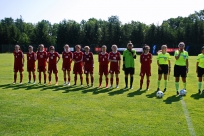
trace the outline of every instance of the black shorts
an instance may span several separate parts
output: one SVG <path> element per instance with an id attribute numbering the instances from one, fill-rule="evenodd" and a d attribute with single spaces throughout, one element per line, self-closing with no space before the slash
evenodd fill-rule
<path id="1" fill-rule="evenodd" d="M 169 71 L 168 66 L 169 65 L 163 64 L 160 65 L 161 69 L 160 71 L 158 68 L 158 74 L 168 74 L 168 69 Z"/>
<path id="2" fill-rule="evenodd" d="M 198 67 L 197 72 L 197 77 L 202 77 L 204 74 L 204 68 Z"/>
<path id="3" fill-rule="evenodd" d="M 135 68 L 129 67 L 131 68 L 125 68 L 124 73 L 125 71 L 125 75 L 129 75 L 127 74 L 133 75 L 135 72 Z"/>
<path id="4" fill-rule="evenodd" d="M 186 77 L 187 75 L 186 70 L 186 66 L 181 66 L 175 65 L 174 68 L 174 77 L 181 77 L 179 76 L 183 77 Z"/>

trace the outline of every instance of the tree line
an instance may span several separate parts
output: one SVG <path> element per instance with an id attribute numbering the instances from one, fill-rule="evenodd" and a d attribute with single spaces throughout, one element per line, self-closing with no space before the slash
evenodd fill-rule
<path id="1" fill-rule="evenodd" d="M 129 23 L 122 24 L 118 16 L 111 16 L 106 20 L 91 18 L 87 21 L 83 20 L 79 23 L 73 20 L 63 20 L 59 23 L 51 24 L 48 20 L 43 20 L 35 24 L 24 22 L 22 17 L 18 18 L 15 20 L 12 18 L 5 18 L 0 21 L 0 43 L 1 47 L 0 52 L 6 52 L 2 49 L 7 47 L 6 46 L 18 44 L 24 49 L 27 49 L 28 45 L 38 45 L 42 43 L 47 47 L 54 45 L 57 50 L 62 51 L 64 44 L 68 44 L 72 46 L 79 44 L 83 46 L 88 45 L 93 49 L 95 47 L 100 47 L 105 44 L 109 48 L 112 44 L 116 44 L 119 47 L 125 47 L 129 40 L 135 45 L 133 46 L 139 48 L 146 44 L 151 46 L 156 45 L 158 50 L 162 44 L 166 44 L 172 48 L 176 48 L 179 42 L 183 41 L 190 46 L 189 54 L 194 55 L 198 54 L 200 52 L 200 48 L 204 45 L 204 10 L 200 10 L 199 12 L 195 11 L 195 13 L 191 14 L 187 17 L 182 17 L 172 18 L 163 21 L 161 25 L 153 24 L 147 25 L 141 22 L 137 21 L 132 21 Z"/>

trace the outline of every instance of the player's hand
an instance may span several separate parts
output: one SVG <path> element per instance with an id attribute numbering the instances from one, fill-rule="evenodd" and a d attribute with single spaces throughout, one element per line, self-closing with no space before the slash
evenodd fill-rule
<path id="1" fill-rule="evenodd" d="M 162 69 L 159 65 L 159 69 L 161 72 Z"/>

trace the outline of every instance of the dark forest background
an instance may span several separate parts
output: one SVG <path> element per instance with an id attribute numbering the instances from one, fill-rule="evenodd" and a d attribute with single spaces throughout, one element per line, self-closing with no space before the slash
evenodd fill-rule
<path id="1" fill-rule="evenodd" d="M 161 46 L 163 44 L 167 44 L 169 48 L 176 48 L 179 42 L 181 41 L 185 42 L 186 45 L 190 46 L 189 51 L 189 55 L 196 55 L 200 52 L 200 48 L 204 45 L 204 10 L 191 14 L 187 17 L 182 17 L 172 18 L 163 21 L 161 25 L 155 24 L 147 25 L 138 21 L 132 21 L 129 23 L 122 24 L 118 16 L 111 16 L 106 20 L 91 18 L 88 20 L 83 20 L 79 23 L 73 20 L 63 20 L 59 23 L 51 24 L 48 20 L 43 20 L 35 24 L 24 22 L 23 17 L 18 18 L 14 20 L 13 18 L 5 18 L 0 21 L 0 52 L 9 52 L 13 51 L 15 44 L 20 44 L 22 51 L 27 51 L 27 47 L 30 45 L 33 45 L 35 50 L 38 45 L 42 43 L 47 47 L 53 44 L 58 52 L 63 51 L 64 44 L 68 44 L 72 47 L 77 44 L 84 46 L 89 45 L 93 51 L 95 47 L 100 47 L 103 45 L 107 45 L 109 51 L 112 44 L 116 44 L 119 47 L 126 47 L 128 41 L 132 41 L 134 47 L 139 48 L 146 44 L 150 45 L 150 47 L 157 44 L 157 51 Z"/>

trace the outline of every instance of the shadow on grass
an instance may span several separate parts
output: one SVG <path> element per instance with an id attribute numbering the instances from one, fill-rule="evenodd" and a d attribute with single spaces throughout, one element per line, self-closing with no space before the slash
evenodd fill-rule
<path id="1" fill-rule="evenodd" d="M 93 88 L 86 88 L 86 89 L 81 92 L 83 93 L 94 92 L 99 88 L 95 87 L 91 87 Z"/>
<path id="2" fill-rule="evenodd" d="M 192 94 L 191 97 L 197 100 L 201 99 L 199 98 L 204 98 L 204 94 L 200 94 L 196 93 L 197 94 Z"/>
<path id="3" fill-rule="evenodd" d="M 152 98 L 156 97 L 156 94 L 157 90 L 155 91 L 150 94 L 145 95 L 148 97 L 146 98 Z"/>
<path id="4" fill-rule="evenodd" d="M 167 104 L 172 104 L 172 102 L 177 102 L 181 100 L 182 98 L 183 97 L 176 95 L 174 95 L 169 97 L 165 100 L 162 101 L 165 102 Z"/>
<path id="5" fill-rule="evenodd" d="M 114 89 L 106 88 L 96 88 L 93 92 L 92 94 L 97 94 L 110 92 L 110 91 Z"/>
<path id="6" fill-rule="evenodd" d="M 136 95 L 141 95 L 146 92 L 147 92 L 146 88 L 145 90 L 142 90 L 138 89 L 138 90 L 127 94 L 127 97 L 134 97 Z"/>
<path id="7" fill-rule="evenodd" d="M 129 91 L 129 89 L 121 89 L 111 92 L 108 93 L 110 97 L 111 96 L 122 94 L 127 91 Z"/>
<path id="8" fill-rule="evenodd" d="M 64 92 L 61 93 L 66 93 L 80 91 L 84 89 L 84 87 L 82 86 L 77 86 L 71 85 L 73 86 L 64 87 Z M 63 89 L 63 88 L 62 87 L 62 89 Z"/>

